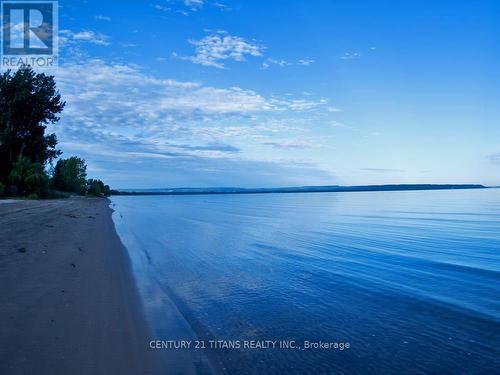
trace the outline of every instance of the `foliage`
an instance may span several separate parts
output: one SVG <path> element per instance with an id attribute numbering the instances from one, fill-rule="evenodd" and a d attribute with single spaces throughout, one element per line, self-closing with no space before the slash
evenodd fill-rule
<path id="1" fill-rule="evenodd" d="M 27 157 L 21 156 L 14 164 L 8 178 L 9 182 L 15 185 L 17 189 L 17 193 L 22 196 L 33 194 L 40 196 L 46 196 L 48 189 L 48 177 L 42 164 L 31 162 Z"/>
<path id="2" fill-rule="evenodd" d="M 100 197 L 105 196 L 109 196 L 110 194 L 110 188 L 109 186 L 104 184 L 101 180 L 95 179 L 89 179 L 87 182 L 87 195 L 95 196 Z"/>
<path id="3" fill-rule="evenodd" d="M 56 123 L 59 119 L 58 114 L 62 112 L 65 105 L 56 89 L 54 77 L 43 74 L 37 74 L 29 67 L 24 67 L 14 72 L 8 71 L 0 75 L 0 180 L 6 181 L 16 161 L 22 157 L 27 158 L 30 162 L 42 165 L 55 159 L 61 152 L 56 149 L 57 141 L 55 134 L 45 135 L 46 125 Z"/>
<path id="4" fill-rule="evenodd" d="M 52 179 L 49 179 L 44 167 L 60 156 L 61 152 L 56 149 L 57 139 L 55 134 L 45 134 L 46 127 L 59 121 L 59 115 L 64 108 L 65 104 L 56 88 L 54 77 L 36 73 L 29 67 L 25 66 L 14 72 L 10 71 L 0 74 L 0 196 L 25 196 L 30 199 L 47 198 L 61 198 L 68 197 L 69 193 L 86 194 L 97 196 L 110 196 L 110 187 L 99 180 L 87 180 L 85 160 L 75 156 L 59 160 L 52 172 Z"/>
<path id="5" fill-rule="evenodd" d="M 83 195 L 85 194 L 87 186 L 86 179 L 86 165 L 85 160 L 75 156 L 65 159 L 59 159 L 54 169 L 52 181 L 53 187 L 58 190 Z"/>

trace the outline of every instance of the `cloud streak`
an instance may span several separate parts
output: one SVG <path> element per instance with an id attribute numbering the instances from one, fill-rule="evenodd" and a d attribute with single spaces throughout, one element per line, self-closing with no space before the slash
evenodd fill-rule
<path id="1" fill-rule="evenodd" d="M 301 140 L 289 139 L 285 139 L 281 140 L 278 140 L 263 142 L 264 145 L 270 146 L 274 148 L 287 150 L 302 149 L 309 149 L 315 147 L 315 145 L 310 142 Z"/>

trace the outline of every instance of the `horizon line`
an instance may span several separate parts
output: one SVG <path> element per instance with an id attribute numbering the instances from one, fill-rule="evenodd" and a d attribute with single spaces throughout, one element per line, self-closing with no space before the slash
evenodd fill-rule
<path id="1" fill-rule="evenodd" d="M 261 188 L 222 187 L 202 188 L 166 188 L 134 189 L 119 190 L 113 189 L 111 195 L 185 195 L 218 194 L 254 194 L 277 193 L 299 193 L 332 192 L 351 192 L 374 191 L 407 191 L 430 190 L 447 190 L 470 189 L 484 189 L 493 188 L 480 184 L 386 184 L 382 185 L 354 185 L 350 186 L 334 185 L 301 186 L 293 187 Z"/>
<path id="2" fill-rule="evenodd" d="M 256 187 L 250 187 L 230 185 L 208 186 L 209 187 L 195 186 L 165 187 L 130 188 L 117 188 L 112 190 L 165 190 L 188 189 L 276 189 L 299 188 L 331 187 L 367 187 L 398 186 L 425 186 L 423 185 L 432 186 L 469 186 L 473 185 L 477 186 L 481 186 L 485 188 L 500 188 L 500 185 L 486 185 L 479 183 L 378 183 L 374 184 L 360 184 L 348 185 L 332 184 L 310 185 L 290 185 L 274 187 L 268 187 L 264 186 Z"/>

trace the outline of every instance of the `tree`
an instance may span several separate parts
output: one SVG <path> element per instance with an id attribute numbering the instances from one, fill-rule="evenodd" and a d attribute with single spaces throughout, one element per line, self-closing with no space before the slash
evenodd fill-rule
<path id="1" fill-rule="evenodd" d="M 104 184 L 101 180 L 95 179 L 89 179 L 87 182 L 87 194 L 90 195 L 100 197 L 105 196 L 109 196 L 110 194 L 110 188 L 109 186 Z"/>
<path id="2" fill-rule="evenodd" d="M 52 161 L 62 154 L 57 148 L 57 139 L 55 134 L 45 134 L 47 126 L 58 122 L 60 114 L 65 106 L 57 89 L 54 77 L 36 73 L 27 65 L 14 72 L 10 71 L 0 74 L 0 195 L 31 195 L 39 197 L 57 197 L 66 195 L 48 189 L 49 179 L 45 169 L 48 161 L 52 165 Z M 84 159 L 76 157 L 59 160 L 53 170 L 53 176 L 50 181 L 51 187 L 64 192 L 75 193 L 83 195 L 87 193 L 86 166 Z M 109 187 L 98 180 L 92 180 L 89 186 L 96 195 L 109 195 L 110 191 Z"/>
<path id="3" fill-rule="evenodd" d="M 75 193 L 83 195 L 86 191 L 86 164 L 84 160 L 75 156 L 65 159 L 59 159 L 54 169 L 52 181 L 54 188 L 61 191 Z"/>
<path id="4" fill-rule="evenodd" d="M 41 197 L 46 195 L 48 191 L 48 177 L 41 163 L 32 163 L 27 157 L 21 156 L 14 164 L 9 176 L 9 182 L 13 184 L 17 187 L 18 194 L 22 196 L 33 194 L 37 197 Z"/>
<path id="5" fill-rule="evenodd" d="M 58 114 L 62 112 L 65 105 L 56 89 L 54 77 L 43 74 L 37 74 L 29 67 L 23 67 L 13 73 L 10 70 L 0 75 L 0 180 L 6 181 L 16 161 L 23 157 L 32 163 L 37 163 L 43 166 L 47 161 L 51 161 L 60 155 L 60 151 L 56 149 L 57 139 L 55 134 L 44 135 L 47 124 L 55 124 L 59 119 Z M 26 161 L 21 162 L 25 165 Z"/>

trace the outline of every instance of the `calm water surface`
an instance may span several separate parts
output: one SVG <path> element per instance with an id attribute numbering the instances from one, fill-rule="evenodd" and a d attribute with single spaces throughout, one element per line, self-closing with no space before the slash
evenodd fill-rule
<path id="1" fill-rule="evenodd" d="M 492 374 L 500 371 L 500 189 L 483 190 L 236 195 L 113 197 L 114 219 L 121 238 L 128 250 L 148 320 L 157 340 L 295 340 L 299 345 L 306 341 L 348 342 L 351 348 L 343 350 L 252 349 L 161 350 L 171 372 L 276 374 L 303 373 L 368 374 Z"/>

